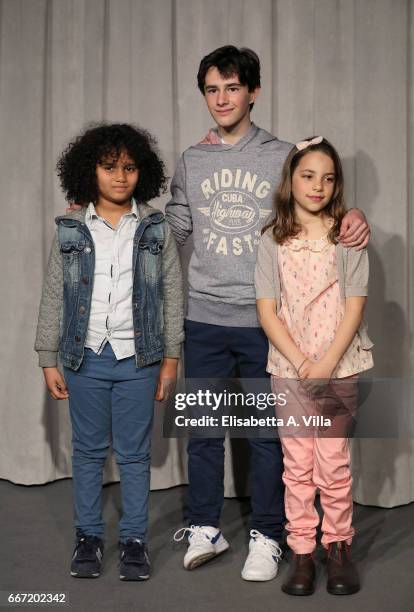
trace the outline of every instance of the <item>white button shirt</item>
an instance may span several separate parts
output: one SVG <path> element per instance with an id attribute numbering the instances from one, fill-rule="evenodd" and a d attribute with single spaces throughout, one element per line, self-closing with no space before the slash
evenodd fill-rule
<path id="1" fill-rule="evenodd" d="M 131 212 L 122 216 L 116 228 L 112 227 L 108 222 L 98 215 L 92 202 L 86 210 L 85 222 L 92 236 L 95 248 L 95 267 L 90 315 L 85 347 L 92 349 L 95 353 L 100 354 L 108 341 L 110 343 L 115 355 L 118 360 L 129 357 L 135 354 L 132 306 L 132 297 L 133 275 L 132 268 L 133 242 L 138 220 L 137 203 L 133 199 Z"/>

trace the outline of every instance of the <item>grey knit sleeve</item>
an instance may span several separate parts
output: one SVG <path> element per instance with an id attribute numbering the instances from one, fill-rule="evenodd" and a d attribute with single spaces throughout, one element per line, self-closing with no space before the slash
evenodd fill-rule
<path id="1" fill-rule="evenodd" d="M 63 304 L 63 278 L 62 259 L 59 244 L 57 231 L 51 248 L 45 277 L 43 285 L 39 312 L 35 344 L 34 348 L 38 354 L 40 367 L 53 367 L 57 365 L 57 357 L 59 345 L 60 320 Z"/>
<path id="2" fill-rule="evenodd" d="M 168 223 L 165 223 L 165 242 L 163 252 L 163 268 L 162 275 L 163 285 L 164 305 L 163 309 L 164 317 L 164 357 L 180 358 L 181 349 L 181 345 L 184 340 L 184 293 L 183 280 L 180 260 L 175 240 Z"/>
<path id="3" fill-rule="evenodd" d="M 272 238 L 266 233 L 262 235 L 260 240 L 255 270 L 255 281 L 256 299 L 267 298 L 272 298 L 276 299 L 277 295 L 274 279 L 273 251 L 277 248 Z"/>
<path id="4" fill-rule="evenodd" d="M 365 248 L 357 252 L 353 247 L 346 250 L 345 269 L 345 297 L 362 296 L 368 296 L 369 264 L 367 249 Z"/>
<path id="5" fill-rule="evenodd" d="M 193 228 L 192 216 L 186 193 L 186 173 L 184 157 L 182 156 L 179 161 L 173 178 L 171 184 L 171 198 L 167 204 L 165 210 L 165 215 L 174 235 L 176 241 L 181 247 L 192 232 Z"/>

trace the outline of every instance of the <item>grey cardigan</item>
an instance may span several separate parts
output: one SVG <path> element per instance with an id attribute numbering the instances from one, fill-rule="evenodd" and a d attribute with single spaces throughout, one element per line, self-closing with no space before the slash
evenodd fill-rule
<path id="1" fill-rule="evenodd" d="M 338 281 L 342 300 L 354 296 L 368 296 L 369 263 L 366 248 L 358 251 L 352 248 L 347 248 L 338 243 L 336 247 L 336 259 L 338 271 Z M 261 238 L 259 246 L 255 274 L 256 299 L 266 298 L 275 299 L 277 313 L 281 307 L 281 289 L 278 265 L 278 245 L 273 239 L 272 228 L 268 228 Z M 366 323 L 363 321 L 358 331 L 361 343 L 361 348 L 368 350 L 372 348 L 373 344 L 368 336 Z"/>

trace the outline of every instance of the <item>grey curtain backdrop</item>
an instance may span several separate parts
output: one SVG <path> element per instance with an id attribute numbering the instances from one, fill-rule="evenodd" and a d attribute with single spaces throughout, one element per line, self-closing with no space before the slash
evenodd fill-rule
<path id="1" fill-rule="evenodd" d="M 22 484 L 39 484 L 70 475 L 70 429 L 67 404 L 49 400 L 33 348 L 41 285 L 54 228 L 54 217 L 66 208 L 54 172 L 55 160 L 67 142 L 88 122 L 102 120 L 136 122 L 156 135 L 171 176 L 180 152 L 203 136 L 211 122 L 195 80 L 200 58 L 217 46 L 230 43 L 255 48 L 262 61 L 262 91 L 253 113 L 254 122 L 291 142 L 313 134 L 323 134 L 336 145 L 345 159 L 348 204 L 365 210 L 374 232 L 370 247 L 372 278 L 368 318 L 375 345 L 376 375 L 408 379 L 413 376 L 413 173 L 414 119 L 413 72 L 413 9 L 411 0 L 138 0 L 0 0 L 1 247 L 1 368 L 0 477 Z M 355 500 L 388 507 L 414 500 L 414 444 L 412 439 L 354 440 Z M 158 409 L 153 444 L 152 487 L 161 488 L 186 482 L 184 441 L 162 439 L 161 427 L 162 410 Z M 227 453 L 226 495 L 234 495 L 238 485 Z M 112 463 L 107 470 L 107 481 L 118 477 Z M 155 204 L 163 208 L 168 194 Z"/>

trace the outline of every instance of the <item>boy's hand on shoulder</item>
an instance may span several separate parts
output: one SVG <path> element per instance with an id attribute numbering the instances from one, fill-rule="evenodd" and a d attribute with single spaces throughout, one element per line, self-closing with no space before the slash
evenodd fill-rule
<path id="1" fill-rule="evenodd" d="M 362 250 L 369 242 L 371 231 L 366 218 L 363 212 L 357 208 L 353 208 L 348 211 L 342 220 L 340 232 L 338 238 L 341 243 L 346 247 L 354 247 L 358 250 Z"/>
<path id="2" fill-rule="evenodd" d="M 74 211 L 78 211 L 82 209 L 82 205 L 75 202 L 71 201 L 69 207 L 66 208 L 66 213 L 69 213 Z"/>
<path id="3" fill-rule="evenodd" d="M 177 376 L 178 359 L 166 357 L 162 360 L 156 393 L 155 396 L 155 400 L 162 401 L 169 399 L 174 389 Z"/>
<path id="4" fill-rule="evenodd" d="M 57 367 L 50 367 L 46 368 L 43 368 L 44 377 L 45 379 L 46 385 L 50 394 L 53 399 L 60 400 L 69 399 L 69 394 L 64 379 Z"/>

